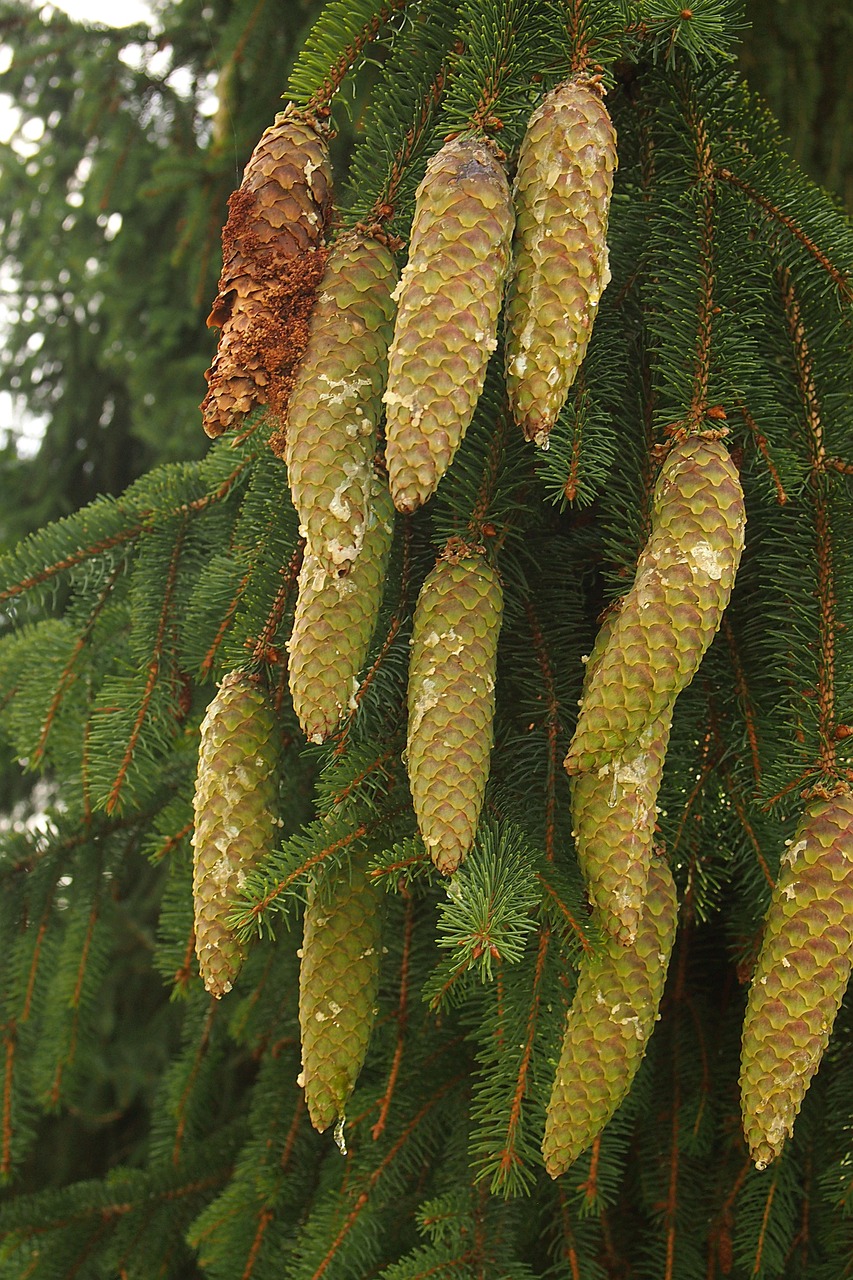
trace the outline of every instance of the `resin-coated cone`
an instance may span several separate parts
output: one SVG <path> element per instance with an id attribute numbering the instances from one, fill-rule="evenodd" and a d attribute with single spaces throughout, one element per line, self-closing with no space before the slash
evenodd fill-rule
<path id="1" fill-rule="evenodd" d="M 373 1026 L 380 965 L 382 892 L 368 879 L 364 855 L 333 872 L 331 877 L 310 890 L 304 920 L 299 983 L 299 1014 L 302 1048 L 302 1071 L 300 1078 L 313 1127 L 322 1132 L 342 1116 L 362 1066 Z"/>
<path id="2" fill-rule="evenodd" d="M 390 487 L 396 507 L 411 513 L 431 495 L 448 467 L 469 425 L 484 382 L 488 358 L 497 345 L 496 336 L 513 219 L 509 188 L 503 168 L 485 143 L 474 138 L 458 138 L 446 144 L 430 161 L 418 190 L 408 261 L 398 286 L 399 308 L 389 359 L 388 386 L 384 397 L 387 408 L 387 459 Z"/>
<path id="3" fill-rule="evenodd" d="M 617 162 L 615 133 L 598 87 L 583 79 L 572 79 L 552 89 L 531 117 L 519 154 L 514 193 L 517 220 L 513 250 L 514 258 L 506 312 L 506 378 L 513 415 L 529 439 L 544 447 L 585 355 L 599 301 L 610 278 L 606 237 L 611 190 Z"/>
<path id="4" fill-rule="evenodd" d="M 278 768 L 278 730 L 272 710 L 257 683 L 245 673 L 233 672 L 224 678 L 202 721 L 198 767 L 194 798 L 194 868 L 193 883 L 196 949 L 205 988 L 218 998 L 229 991 L 244 959 L 244 950 L 227 920 L 238 901 L 246 874 L 272 846 L 277 824 Z"/>
<path id="5" fill-rule="evenodd" d="M 565 1172 L 596 1138 L 628 1092 L 642 1060 L 658 1014 L 676 928 L 677 901 L 671 872 L 660 859 L 651 865 L 643 915 L 633 944 L 625 948 L 613 937 L 606 935 L 601 953 L 583 959 L 576 991 L 568 1016 L 562 1050 L 548 1107 L 542 1149 L 546 1170 L 554 1178 Z"/>
<path id="6" fill-rule="evenodd" d="M 386 247 L 365 233 L 353 232 L 340 237 L 330 252 L 312 316 L 309 339 L 289 402 L 284 453 L 292 497 L 312 552 L 330 576 L 346 576 L 361 551 L 375 482 L 373 464 L 387 370 L 387 351 L 392 331 L 394 305 L 391 296 L 398 277 L 394 260 Z"/>
<path id="7" fill-rule="evenodd" d="M 740 1079 L 744 1133 L 757 1168 L 764 1169 L 782 1150 L 825 1049 L 848 982 L 853 954 L 853 796 L 847 794 L 811 801 L 784 856 L 765 922 L 762 946 L 752 979 L 744 1022 Z"/>
<path id="8" fill-rule="evenodd" d="M 673 704 L 680 691 L 692 680 L 719 626 L 733 586 L 744 542 L 745 509 L 737 470 L 722 442 L 693 436 L 672 447 L 655 487 L 651 531 L 638 563 L 635 579 L 613 623 L 604 653 L 590 677 L 565 765 L 570 774 L 597 770 L 625 752 Z"/>
<path id="9" fill-rule="evenodd" d="M 502 592 L 497 573 L 482 556 L 467 556 L 457 561 L 441 559 L 423 584 L 414 616 L 408 689 L 407 768 L 418 826 L 436 868 L 448 874 L 454 872 L 473 844 L 487 780 L 493 737 L 496 655 L 502 615 Z"/>

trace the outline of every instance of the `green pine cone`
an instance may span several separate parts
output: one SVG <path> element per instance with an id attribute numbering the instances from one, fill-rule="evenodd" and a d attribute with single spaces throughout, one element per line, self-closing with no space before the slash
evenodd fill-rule
<path id="1" fill-rule="evenodd" d="M 203 719 L 194 802 L 194 872 L 193 881 L 196 951 L 205 988 L 217 998 L 230 991 L 244 959 L 244 948 L 226 921 L 237 901 L 247 873 L 272 846 L 278 820 L 277 808 L 279 745 L 275 716 L 259 686 L 248 674 L 236 671 L 225 676 Z"/>
<path id="2" fill-rule="evenodd" d="M 360 857 L 338 870 L 330 884 L 327 880 L 310 891 L 305 913 L 299 984 L 299 1015 L 302 1044 L 302 1072 L 300 1078 L 313 1127 L 322 1132 L 342 1116 L 364 1061 L 374 1019 L 380 966 L 382 893 L 366 876 L 367 857 Z"/>
<path id="3" fill-rule="evenodd" d="M 506 380 L 513 415 L 528 437 L 544 448 L 585 355 L 600 297 L 610 279 L 606 238 L 609 202 L 617 161 L 615 133 L 598 87 L 582 79 L 571 79 L 548 93 L 530 120 L 520 149 L 514 195 L 517 220 L 514 247 L 514 263 L 506 310 Z"/>
<path id="4" fill-rule="evenodd" d="M 482 556 L 468 556 L 460 560 L 441 559 L 424 582 L 415 610 L 409 674 L 407 760 L 409 781 L 420 832 L 436 867 L 447 875 L 455 871 L 473 844 L 489 771 L 489 759 L 493 741 L 496 659 L 502 612 L 502 591 L 497 573 Z"/>
<path id="5" fill-rule="evenodd" d="M 731 593 L 744 542 L 745 510 L 738 473 L 723 443 L 692 436 L 670 450 L 655 487 L 651 534 L 640 556 L 633 586 L 624 598 L 602 657 L 590 677 L 565 765 L 570 774 L 598 770 L 632 746 L 662 715 L 693 677 L 718 628 Z"/>
<path id="6" fill-rule="evenodd" d="M 457 138 L 446 144 L 430 161 L 418 191 L 408 260 L 397 289 L 399 308 L 389 359 L 388 385 L 384 397 L 386 407 L 387 461 L 391 491 L 397 508 L 411 513 L 431 495 L 448 468 L 469 425 L 482 389 L 489 357 L 495 346 L 503 283 L 508 264 L 513 215 L 506 174 L 487 144 L 475 138 Z"/>
<path id="7" fill-rule="evenodd" d="M 751 984 L 743 1029 L 740 1083 L 744 1133 L 756 1166 L 762 1170 L 781 1152 L 830 1037 L 833 1025 L 847 985 L 853 960 L 853 797 L 849 793 L 811 802 L 785 855 L 767 914 L 762 945 Z"/>
<path id="8" fill-rule="evenodd" d="M 554 1178 L 565 1172 L 598 1136 L 628 1092 L 642 1060 L 657 1017 L 676 929 L 677 901 L 671 873 L 663 860 L 655 860 L 650 869 L 643 913 L 633 946 L 625 947 L 613 937 L 606 937 L 603 951 L 582 963 L 577 988 L 568 1017 L 562 1050 L 548 1107 L 542 1147 L 546 1170 Z"/>
<path id="9" fill-rule="evenodd" d="M 290 689 L 296 716 L 309 741 L 320 743 L 332 734 L 351 705 L 359 672 L 365 660 L 381 601 L 393 533 L 394 508 L 387 490 L 376 478 L 360 554 L 347 577 L 330 576 L 308 544 L 301 572 L 293 629 L 288 644 Z"/>
<path id="10" fill-rule="evenodd" d="M 393 256 L 379 241 L 361 232 L 342 234 L 329 255 L 312 317 L 308 342 L 288 407 L 285 456 L 293 501 L 312 552 L 329 575 L 345 577 L 361 550 L 374 481 L 373 459 L 387 373 L 387 352 L 392 333 L 394 306 L 391 295 L 398 276 Z"/>

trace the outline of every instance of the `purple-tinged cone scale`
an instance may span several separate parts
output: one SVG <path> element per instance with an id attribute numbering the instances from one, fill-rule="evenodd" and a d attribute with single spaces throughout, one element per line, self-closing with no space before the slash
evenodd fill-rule
<path id="1" fill-rule="evenodd" d="M 846 793 L 811 801 L 785 853 L 765 921 L 763 941 L 751 983 L 743 1029 L 740 1083 L 744 1132 L 755 1166 L 762 1170 L 779 1155 L 792 1130 L 806 1092 L 824 1053 L 849 979 L 853 954 L 853 796 Z"/>

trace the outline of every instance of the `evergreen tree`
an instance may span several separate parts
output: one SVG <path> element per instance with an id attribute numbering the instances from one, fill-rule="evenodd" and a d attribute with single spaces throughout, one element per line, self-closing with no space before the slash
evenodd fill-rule
<path id="1" fill-rule="evenodd" d="M 853 1260 L 850 957 L 853 844 L 853 412 L 850 405 L 853 231 L 835 203 L 794 165 L 771 119 L 733 68 L 743 16 L 732 0 L 547 0 L 328 0 L 291 70 L 285 110 L 240 70 L 250 33 L 280 9 L 234 7 L 232 56 L 218 71 L 223 102 L 239 82 L 257 114 L 243 181 L 228 203 L 219 288 L 205 275 L 219 342 L 209 386 L 228 414 L 204 419 L 216 441 L 196 461 L 171 461 L 32 534 L 3 557 L 0 728 L 10 757 L 45 778 L 42 820 L 8 825 L 0 854 L 3 926 L 0 1275 L 320 1280 L 774 1277 L 842 1280 Z M 162 87 L 129 124 L 146 164 L 158 144 L 209 216 L 214 198 L 172 138 L 183 107 L 164 112 Z M 178 265 L 159 258 L 145 285 L 168 323 Z M 391 423 L 413 482 L 389 488 L 384 422 Z M 86 340 L 96 360 L 111 351 L 102 331 Z M 354 153 L 333 137 L 356 117 Z M 186 40 L 203 42 L 187 9 Z M 176 405 L 190 391 L 176 370 Z"/>

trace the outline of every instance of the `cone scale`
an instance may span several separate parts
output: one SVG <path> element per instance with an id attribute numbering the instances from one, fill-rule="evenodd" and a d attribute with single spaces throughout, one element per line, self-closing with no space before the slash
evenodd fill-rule
<path id="1" fill-rule="evenodd" d="M 744 542 L 745 508 L 738 473 L 723 443 L 693 436 L 675 446 L 668 455 L 655 487 L 651 533 L 638 561 L 634 584 L 623 600 L 600 661 L 590 677 L 565 765 L 570 774 L 599 770 L 631 747 L 660 717 L 692 679 L 719 626 L 732 589 Z"/>
<path id="2" fill-rule="evenodd" d="M 272 846 L 277 827 L 278 765 L 278 732 L 273 711 L 257 683 L 247 674 L 235 671 L 224 678 L 202 721 L 198 767 L 194 798 L 194 858 L 193 885 L 196 951 L 205 988 L 217 998 L 230 991 L 244 958 L 244 948 L 228 923 L 228 916 L 238 902 L 246 874 Z"/>
<path id="3" fill-rule="evenodd" d="M 496 659 L 502 612 L 502 592 L 497 573 L 482 556 L 440 560 L 422 586 L 414 616 L 408 688 L 407 768 L 415 812 L 422 837 L 436 867 L 447 875 L 455 871 L 473 844 L 486 787 L 493 736 Z"/>
<path id="4" fill-rule="evenodd" d="M 358 231 L 342 235 L 331 250 L 311 320 L 310 335 L 288 407 L 285 456 L 292 497 L 311 550 L 329 576 L 346 576 L 361 551 L 375 482 L 373 463 L 387 369 L 387 351 L 392 332 L 394 306 L 391 295 L 397 280 L 396 263 L 387 248 L 374 238 Z"/>
<path id="5" fill-rule="evenodd" d="M 474 138 L 457 138 L 446 144 L 430 161 L 417 193 L 409 256 L 398 287 L 398 313 L 389 359 L 388 385 L 384 395 L 386 410 L 387 462 L 391 492 L 397 509 L 411 513 L 432 494 L 453 458 L 468 427 L 483 386 L 488 358 L 497 345 L 497 326 L 514 216 L 505 172 L 487 144 Z"/>
<path id="6" fill-rule="evenodd" d="M 676 927 L 677 901 L 671 873 L 663 861 L 657 861 L 651 866 L 643 914 L 632 946 L 624 947 L 612 936 L 605 937 L 603 951 L 583 961 L 573 1002 L 569 1011 L 561 1053 L 547 1110 L 542 1150 L 547 1172 L 554 1178 L 565 1172 L 598 1136 L 628 1092 L 642 1060 L 658 1014 Z"/>
<path id="7" fill-rule="evenodd" d="M 584 79 L 572 79 L 551 90 L 531 118 L 520 149 L 514 194 L 517 218 L 512 272 L 506 311 L 506 373 L 512 413 L 528 438 L 544 448 L 586 352 L 600 297 L 610 278 L 606 239 L 609 203 L 617 161 L 615 133 L 598 86 Z"/>
<path id="8" fill-rule="evenodd" d="M 762 945 L 751 983 L 743 1029 L 740 1082 L 744 1133 L 754 1162 L 763 1170 L 782 1150 L 829 1040 L 833 1024 L 848 983 L 853 955 L 853 796 L 846 794 L 811 801 L 787 850 L 766 917 Z"/>

